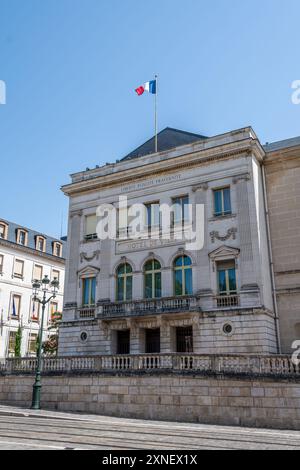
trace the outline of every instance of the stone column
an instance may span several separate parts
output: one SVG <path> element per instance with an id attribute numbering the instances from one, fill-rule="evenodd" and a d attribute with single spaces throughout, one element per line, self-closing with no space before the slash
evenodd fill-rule
<path id="1" fill-rule="evenodd" d="M 76 314 L 77 301 L 78 278 L 77 273 L 79 265 L 80 245 L 80 233 L 82 212 L 80 209 L 75 211 L 70 211 L 69 218 L 68 241 L 68 251 L 66 263 L 65 285 L 64 298 L 64 313 L 63 318 L 65 321 L 74 319 Z"/>
<path id="2" fill-rule="evenodd" d="M 161 315 L 157 317 L 157 325 L 160 329 L 160 352 L 163 353 L 170 353 L 171 351 L 171 342 L 170 331 L 170 327 L 167 321 L 164 317 L 165 316 Z"/>
<path id="3" fill-rule="evenodd" d="M 130 354 L 139 354 L 140 352 L 139 332 L 139 329 L 135 320 L 131 318 L 127 319 L 126 318 L 127 328 L 131 330 L 130 331 Z"/>
<path id="4" fill-rule="evenodd" d="M 133 287 L 132 298 L 135 300 L 139 300 L 143 299 L 144 295 L 143 289 L 144 287 L 143 272 L 138 271 L 133 273 Z"/>
<path id="5" fill-rule="evenodd" d="M 207 241 L 208 233 L 208 218 L 207 197 L 208 183 L 202 183 L 197 185 L 192 188 L 193 192 L 193 200 L 191 201 L 193 204 L 193 231 L 196 231 L 196 210 L 195 205 L 200 204 L 204 205 L 204 246 L 201 250 L 197 250 L 195 253 L 196 266 L 194 269 L 195 272 L 193 277 L 194 283 L 193 287 L 194 293 L 201 293 L 201 291 L 205 291 L 207 294 L 207 290 L 211 289 L 210 278 L 210 274 L 208 254 L 208 245 Z"/>
<path id="6" fill-rule="evenodd" d="M 162 297 L 169 297 L 174 295 L 173 288 L 173 272 L 172 267 L 164 267 L 166 268 L 162 268 L 161 278 L 162 286 Z"/>
<path id="7" fill-rule="evenodd" d="M 233 182 L 236 186 L 237 216 L 238 221 L 240 242 L 239 275 L 241 288 L 248 285 L 258 284 L 257 283 L 254 267 L 254 263 L 253 248 L 251 232 L 251 225 L 249 201 L 248 190 L 248 182 L 250 179 L 250 174 L 244 174 L 233 179 Z"/>

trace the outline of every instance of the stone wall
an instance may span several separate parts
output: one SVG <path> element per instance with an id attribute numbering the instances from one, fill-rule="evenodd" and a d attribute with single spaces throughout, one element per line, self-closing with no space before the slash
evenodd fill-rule
<path id="1" fill-rule="evenodd" d="M 282 149 L 267 154 L 266 163 L 266 175 L 272 247 L 279 316 L 282 353 L 291 353 L 293 341 L 300 340 L 300 246 L 299 242 L 300 224 L 300 146 Z"/>
<path id="2" fill-rule="evenodd" d="M 268 354 L 277 352 L 274 325 L 274 318 L 272 313 L 262 309 L 254 309 L 230 310 L 210 312 L 202 312 L 183 315 L 179 313 L 165 317 L 142 316 L 131 321 L 123 319 L 111 321 L 109 323 L 94 319 L 74 322 L 63 322 L 60 328 L 59 356 L 116 354 L 115 342 L 113 340 L 113 334 L 115 330 L 130 329 L 130 354 L 136 354 L 145 353 L 145 341 L 142 332 L 147 328 L 160 328 L 161 352 L 165 353 L 176 352 L 176 347 L 171 337 L 175 335 L 173 331 L 178 326 L 185 326 L 189 325 L 193 327 L 193 351 L 197 354 Z M 232 327 L 232 334 L 224 334 L 223 327 L 229 323 Z M 81 341 L 81 335 L 84 331 L 87 335 L 85 341 Z"/>
<path id="3" fill-rule="evenodd" d="M 124 375 L 100 374 L 43 376 L 42 407 L 46 409 L 91 413 L 122 417 L 231 425 L 265 427 L 300 430 L 300 379 L 290 379 L 247 377 L 233 378 L 222 376 L 206 376 L 183 374 L 157 374 L 152 372 L 141 375 L 131 374 Z M 0 380 L 0 404 L 6 404 L 29 407 L 31 399 L 33 376 L 25 375 L 1 375 Z"/>

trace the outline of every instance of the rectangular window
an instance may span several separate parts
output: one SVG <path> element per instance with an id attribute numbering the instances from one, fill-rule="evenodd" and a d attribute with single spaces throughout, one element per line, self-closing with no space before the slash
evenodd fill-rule
<path id="1" fill-rule="evenodd" d="M 54 256 L 61 257 L 62 253 L 62 247 L 60 243 L 54 243 L 53 248 L 53 252 Z"/>
<path id="2" fill-rule="evenodd" d="M 177 352 L 184 353 L 189 353 L 193 352 L 193 330 L 192 326 L 187 326 L 189 327 L 177 327 L 176 330 L 176 348 Z"/>
<path id="3" fill-rule="evenodd" d="M 18 237 L 17 242 L 22 245 L 24 246 L 26 245 L 26 241 L 27 235 L 25 231 L 23 230 L 19 230 L 18 233 Z"/>
<path id="4" fill-rule="evenodd" d="M 14 270 L 14 277 L 21 278 L 21 279 L 23 278 L 24 270 L 24 261 L 15 259 Z"/>
<path id="5" fill-rule="evenodd" d="M 173 217 L 173 221 L 174 225 L 183 225 L 188 222 L 190 218 L 189 213 L 189 197 L 187 196 L 183 196 L 179 197 L 173 198 L 172 202 L 174 206 Z"/>
<path id="6" fill-rule="evenodd" d="M 37 237 L 36 248 L 39 251 L 44 252 L 45 250 L 45 242 L 46 242 L 44 238 L 40 237 Z"/>
<path id="7" fill-rule="evenodd" d="M 0 239 L 5 239 L 6 237 L 6 225 L 2 224 L 0 224 Z"/>
<path id="8" fill-rule="evenodd" d="M 32 333 L 29 335 L 28 342 L 28 354 L 30 355 L 34 355 L 36 354 L 37 344 L 37 340 L 38 336 L 36 333 Z"/>
<path id="9" fill-rule="evenodd" d="M 130 330 L 119 330 L 121 331 L 117 331 L 117 354 L 121 354 L 119 355 L 126 354 L 130 354 Z"/>
<path id="10" fill-rule="evenodd" d="M 15 351 L 16 341 L 16 331 L 10 331 L 9 335 L 8 344 L 8 351 L 9 355 L 14 355 Z"/>
<path id="11" fill-rule="evenodd" d="M 95 213 L 94 215 L 92 215 L 86 216 L 85 223 L 85 239 L 88 240 L 97 239 L 97 229 L 96 231 L 97 223 L 97 217 Z"/>
<path id="12" fill-rule="evenodd" d="M 218 289 L 220 295 L 228 295 L 235 294 L 237 291 L 236 275 L 235 262 L 233 261 L 226 262 L 221 262 L 217 264 L 218 280 Z"/>
<path id="13" fill-rule="evenodd" d="M 160 229 L 161 225 L 161 221 L 160 206 L 159 202 L 153 202 L 155 203 L 145 204 L 146 210 L 146 225 L 149 231 L 156 229 Z"/>
<path id="14" fill-rule="evenodd" d="M 156 353 L 160 353 L 160 328 L 157 328 L 153 329 L 146 329 L 145 332 L 145 353 L 150 354 Z"/>
<path id="15" fill-rule="evenodd" d="M 130 237 L 130 228 L 129 226 L 130 222 L 133 218 L 134 217 L 129 217 L 129 207 L 127 208 L 123 207 L 125 208 L 117 208 L 116 225 L 117 237 L 120 238 L 125 239 Z"/>
<path id="16" fill-rule="evenodd" d="M 94 306 L 95 304 L 96 290 L 96 279 L 97 278 L 93 277 L 91 278 L 87 278 L 83 279 L 83 306 Z"/>
<path id="17" fill-rule="evenodd" d="M 35 265 L 34 268 L 33 275 L 33 279 L 36 280 L 42 280 L 43 274 L 43 267 L 39 265 Z"/>
<path id="18" fill-rule="evenodd" d="M 214 190 L 214 212 L 215 216 L 220 216 L 228 214 L 231 214 L 231 202 L 230 191 L 230 187 Z"/>
<path id="19" fill-rule="evenodd" d="M 12 296 L 11 313 L 11 318 L 14 319 L 18 319 L 20 315 L 21 297 L 20 295 L 14 295 Z"/>
<path id="20" fill-rule="evenodd" d="M 0 274 L 4 273 L 3 272 L 4 255 L 0 255 Z"/>

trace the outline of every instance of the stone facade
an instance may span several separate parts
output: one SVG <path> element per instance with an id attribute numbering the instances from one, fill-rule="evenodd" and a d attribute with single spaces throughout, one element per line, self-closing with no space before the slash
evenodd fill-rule
<path id="1" fill-rule="evenodd" d="M 266 147 L 265 169 L 269 211 L 271 240 L 273 257 L 277 300 L 282 350 L 283 353 L 289 353 L 292 349 L 293 342 L 300 339 L 300 245 L 299 241 L 300 227 L 300 139 L 293 139 L 280 143 L 271 145 Z"/>
<path id="2" fill-rule="evenodd" d="M 43 378 L 42 408 L 63 411 L 81 412 L 132 418 L 162 420 L 262 427 L 300 430 L 300 385 L 298 381 L 285 379 L 252 378 L 234 379 L 223 376 L 217 377 L 208 377 L 180 375 L 148 375 L 141 376 L 127 375 L 65 375 L 59 376 L 47 376 Z M 33 376 L 0 376 L 0 404 L 28 407 L 31 402 Z"/>
<path id="3" fill-rule="evenodd" d="M 197 353 L 275 353 L 279 350 L 274 313 L 262 174 L 261 167 L 265 153 L 252 129 L 248 128 L 158 153 L 71 175 L 73 182 L 62 189 L 70 198 L 68 239 L 69 243 L 66 272 L 65 305 L 60 334 L 60 355 L 117 354 L 118 331 L 131 331 L 129 352 L 133 354 L 145 351 L 145 332 L 150 329 L 160 329 L 160 352 L 177 352 L 176 336 L 179 328 L 192 327 L 192 350 Z M 182 240 L 100 240 L 86 236 L 86 217 L 95 214 L 99 204 L 108 203 L 118 207 L 119 194 L 127 195 L 129 203 L 168 203 L 180 195 L 187 195 L 191 203 L 203 204 L 205 208 L 205 238 L 203 250 L 187 251 Z M 189 297 L 178 300 L 174 294 L 174 260 L 181 255 L 188 256 L 191 261 L 193 292 Z M 157 259 L 161 266 L 162 298 L 149 303 L 144 300 L 144 265 L 150 259 Z M 237 286 L 234 298 L 219 298 L 217 274 L 219 263 L 231 262 L 235 269 Z M 133 288 L 131 302 L 116 302 L 116 270 L 123 262 L 132 266 Z M 228 213 L 216 216 L 214 205 L 214 191 L 225 187 L 230 189 L 231 209 Z M 84 278 L 96 277 L 95 305 L 86 310 L 82 303 Z"/>

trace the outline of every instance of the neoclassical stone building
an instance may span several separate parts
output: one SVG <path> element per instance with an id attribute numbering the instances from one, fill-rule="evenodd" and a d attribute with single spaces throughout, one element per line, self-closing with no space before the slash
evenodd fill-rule
<path id="1" fill-rule="evenodd" d="M 59 354 L 63 355 L 160 353 L 175 352 L 191 352 L 203 354 L 238 353 L 276 353 L 290 348 L 300 322 L 300 315 L 294 303 L 299 297 L 299 247 L 292 244 L 295 256 L 287 249 L 288 261 L 281 252 L 281 220 L 275 208 L 285 200 L 287 205 L 299 195 L 293 165 L 297 165 L 299 176 L 299 153 L 277 162 L 285 144 L 263 147 L 251 127 L 208 138 L 203 136 L 167 128 L 158 136 L 159 152 L 153 154 L 154 138 L 147 142 L 119 162 L 72 175 L 72 182 L 62 188 L 70 200 L 69 213 L 68 246 L 63 321 L 60 329 Z M 96 211 L 100 204 L 111 204 L 118 209 L 120 195 L 127 195 L 129 207 L 138 202 L 146 206 L 146 229 L 159 232 L 157 239 L 132 239 L 129 231 L 127 239 L 98 240 L 96 228 L 97 222 Z M 186 204 L 204 204 L 204 247 L 200 250 L 187 250 L 184 240 L 162 238 L 158 206 L 164 203 L 177 206 L 170 223 L 173 233 L 185 223 L 196 230 L 195 221 L 185 213 Z M 285 225 L 295 231 L 299 225 L 299 211 L 294 205 Z M 285 199 L 285 185 L 289 186 L 293 180 L 293 196 Z M 286 178 L 283 174 L 287 167 L 292 174 Z M 290 304 L 293 310 L 281 319 Z M 293 292 L 288 291 L 292 280 L 295 284 Z M 273 238 L 273 253 L 270 233 Z"/>

